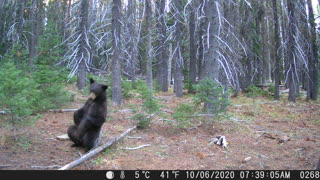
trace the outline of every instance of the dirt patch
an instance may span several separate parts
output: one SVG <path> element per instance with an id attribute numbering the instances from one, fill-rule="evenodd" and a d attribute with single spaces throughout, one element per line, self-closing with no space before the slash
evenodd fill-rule
<path id="1" fill-rule="evenodd" d="M 151 128 L 144 130 L 135 130 L 122 140 L 100 154 L 75 169 L 283 169 L 287 170 L 300 169 L 314 169 L 316 162 L 320 156 L 320 117 L 319 104 L 301 101 L 295 104 L 288 104 L 285 100 L 274 103 L 257 104 L 240 106 L 232 106 L 228 107 L 228 113 L 233 119 L 219 121 L 209 125 L 197 124 L 191 127 L 181 128 L 172 125 L 158 117 L 153 118 Z M 0 165 L 7 165 L 1 169 L 38 169 L 62 166 L 78 158 L 80 153 L 84 153 L 83 149 L 71 147 L 72 141 L 62 141 L 55 139 L 57 135 L 65 134 L 67 129 L 72 123 L 73 112 L 57 113 L 42 113 L 40 118 L 31 126 L 18 128 L 16 132 L 3 126 L 0 127 L 1 132 L 0 151 Z M 102 142 L 112 137 L 120 135 L 124 131 L 136 123 L 130 118 L 133 114 L 131 108 L 141 104 L 141 99 L 133 98 L 125 101 L 122 107 L 108 107 L 108 118 L 103 127 L 103 133 Z M 190 102 L 190 97 L 177 98 L 171 93 L 161 94 L 156 95 L 162 105 L 161 111 L 170 117 L 174 108 L 181 102 L 186 103 Z M 210 144 L 210 139 L 219 135 L 224 135 L 229 143 L 227 148 L 223 148 L 214 144 Z M 69 108 L 79 108 L 83 102 L 83 97 L 79 97 Z M 134 150 L 126 150 L 125 148 L 137 147 L 148 143 L 150 146 Z M 281 137 L 286 137 L 290 139 L 279 143 Z M 235 99 L 232 104 L 241 103 L 240 99 Z M 253 106 L 257 106 L 254 112 L 250 114 Z M 259 102 L 271 101 L 260 98 Z M 276 138 L 267 137 L 264 133 L 269 135 Z M 240 97 L 249 102 L 245 97 Z M 0 117 L 3 121 L 4 116 Z"/>

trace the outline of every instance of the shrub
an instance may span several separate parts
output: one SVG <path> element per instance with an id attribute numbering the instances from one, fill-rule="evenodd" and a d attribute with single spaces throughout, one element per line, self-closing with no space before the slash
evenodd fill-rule
<path id="1" fill-rule="evenodd" d="M 121 90 L 122 96 L 124 99 L 128 99 L 133 97 L 135 95 L 132 92 L 132 82 L 127 80 L 122 80 L 121 83 Z M 111 82 L 112 82 L 111 78 L 106 82 L 110 82 L 109 84 L 109 88 L 107 90 L 107 94 L 108 98 L 111 98 L 112 96 L 112 87 Z"/>
<path id="2" fill-rule="evenodd" d="M 191 124 L 192 117 L 195 113 L 196 112 L 195 108 L 191 105 L 182 103 L 177 107 L 174 110 L 174 112 L 172 116 L 178 123 L 180 127 L 185 127 Z"/>
<path id="3" fill-rule="evenodd" d="M 270 90 L 267 91 L 260 88 L 254 85 L 251 85 L 247 87 L 246 90 L 246 96 L 253 98 L 255 98 L 259 96 L 269 97 L 270 95 L 268 91 L 272 91 L 273 93 L 274 89 L 274 86 L 270 85 L 272 86 L 268 86 L 268 89 Z"/>
<path id="4" fill-rule="evenodd" d="M 40 100 L 39 95 L 41 92 L 39 89 L 39 85 L 30 77 L 28 77 L 15 67 L 14 63 L 8 62 L 0 66 L 0 108 L 6 112 L 9 116 L 8 120 L 13 126 L 24 116 L 30 115 L 37 110 L 38 101 Z"/>
<path id="5" fill-rule="evenodd" d="M 63 80 L 65 80 L 67 76 L 67 73 L 65 73 L 54 68 L 46 65 L 37 65 L 32 77 L 39 86 L 40 92 L 39 96 L 41 99 L 39 102 L 38 109 L 36 110 L 41 111 L 53 108 L 57 108 L 66 103 L 72 100 L 72 98 L 71 94 L 70 94 L 64 90 L 64 85 L 67 83 Z"/>
<path id="6" fill-rule="evenodd" d="M 196 107 L 198 107 L 203 104 L 204 104 L 204 110 L 208 113 L 213 113 L 215 114 L 220 112 L 224 112 L 229 104 L 229 100 L 226 98 L 228 97 L 227 92 L 224 92 L 223 87 L 221 87 L 214 81 L 208 78 L 205 79 L 200 81 L 199 84 L 195 85 L 194 88 L 197 92 L 193 100 Z"/>
<path id="7" fill-rule="evenodd" d="M 142 113 L 137 113 L 139 114 L 135 114 L 132 118 L 132 119 L 137 121 L 137 128 L 140 129 L 145 129 L 149 127 L 150 125 L 151 120 L 152 119 L 148 118 L 148 116 Z"/>
<path id="8" fill-rule="evenodd" d="M 160 110 L 160 105 L 159 105 L 157 100 L 153 97 L 152 91 L 148 89 L 145 82 L 143 81 L 138 80 L 137 82 L 136 80 L 136 85 L 137 91 L 140 95 L 139 96 L 142 100 L 142 105 L 139 109 L 137 114 L 133 116 L 133 119 L 137 121 L 138 121 L 138 123 L 137 127 L 141 129 L 145 129 L 145 128 L 149 127 L 150 124 L 153 116 L 154 116 L 154 114 L 159 112 Z"/>
<path id="9" fill-rule="evenodd" d="M 124 80 L 123 79 L 121 83 L 122 89 L 122 96 L 124 99 L 128 99 L 133 97 L 133 94 L 131 93 L 132 87 L 132 82 L 130 81 Z"/>
<path id="10" fill-rule="evenodd" d="M 61 73 L 55 70 L 51 69 L 47 66 L 36 66 L 33 73 L 27 73 L 21 70 L 16 68 L 15 64 L 10 61 L 5 63 L 0 66 L 0 109 L 4 110 L 9 116 L 8 120 L 13 126 L 19 121 L 23 122 L 24 118 L 23 117 L 52 108 L 57 108 L 69 101 L 71 101 L 71 95 L 64 91 L 63 87 L 64 83 Z"/>

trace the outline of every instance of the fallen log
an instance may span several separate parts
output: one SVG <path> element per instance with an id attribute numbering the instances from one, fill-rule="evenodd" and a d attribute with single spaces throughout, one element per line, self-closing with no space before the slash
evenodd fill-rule
<path id="1" fill-rule="evenodd" d="M 91 150 L 84 155 L 78 159 L 58 169 L 59 170 L 69 170 L 79 165 L 92 157 L 96 155 L 105 149 L 109 147 L 113 144 L 121 139 L 126 135 L 136 128 L 136 126 L 130 128 L 117 137 L 113 138 L 110 139 L 106 141 L 106 143 L 96 148 Z"/>
<path id="2" fill-rule="evenodd" d="M 52 112 L 61 112 L 59 113 L 64 112 L 74 112 L 78 110 L 79 109 L 50 109 L 47 111 Z"/>
<path id="3" fill-rule="evenodd" d="M 54 169 L 59 168 L 62 166 L 56 165 L 44 166 L 38 165 L 35 165 L 31 166 L 31 168 L 40 169 Z"/>
<path id="4" fill-rule="evenodd" d="M 11 167 L 13 165 L 0 165 L 0 169 L 3 168 Z"/>
<path id="5" fill-rule="evenodd" d="M 235 107 L 250 106 L 254 106 L 262 104 L 267 104 L 278 103 L 278 101 L 274 100 L 276 101 L 271 101 L 256 103 L 249 104 L 235 105 L 230 105 Z"/>
<path id="6" fill-rule="evenodd" d="M 74 112 L 78 110 L 79 109 L 49 109 L 48 112 L 60 112 L 58 113 L 67 112 Z M 0 114 L 4 115 L 9 114 L 5 111 L 0 110 Z"/>

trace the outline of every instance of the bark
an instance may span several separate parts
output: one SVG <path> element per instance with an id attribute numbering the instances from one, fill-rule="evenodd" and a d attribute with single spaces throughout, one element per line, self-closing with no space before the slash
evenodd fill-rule
<path id="1" fill-rule="evenodd" d="M 309 84 L 308 82 L 309 88 L 308 87 L 309 92 L 309 98 L 312 100 L 317 100 L 318 92 L 318 60 L 318 56 L 317 51 L 318 53 L 316 38 L 316 28 L 314 15 L 312 5 L 311 0 L 309 0 L 307 1 L 309 16 L 310 31 L 311 36 L 310 40 L 311 50 L 309 54 L 308 60 L 309 62 Z"/>
<path id="2" fill-rule="evenodd" d="M 206 32 L 205 49 L 206 47 L 204 56 L 206 65 L 206 77 L 210 78 L 212 80 L 217 82 L 219 79 L 219 68 L 218 57 L 219 45 L 218 41 L 217 36 L 219 36 L 218 32 L 219 30 L 219 19 L 217 10 L 218 0 L 207 0 L 205 6 L 206 29 L 208 30 Z M 218 110 L 216 106 L 210 103 L 206 103 L 205 106 L 207 110 L 207 112 L 211 113 L 215 113 Z M 215 98 L 213 97 L 207 97 L 212 100 Z"/>
<path id="3" fill-rule="evenodd" d="M 242 66 L 243 66 L 242 71 L 239 75 L 239 81 L 240 87 L 243 92 L 245 92 L 247 87 L 251 84 L 252 84 L 253 77 L 252 77 L 254 69 L 254 64 L 255 60 L 254 58 L 254 54 L 252 50 L 253 46 L 253 36 L 256 36 L 256 29 L 253 28 L 253 24 L 256 19 L 254 18 L 252 13 L 250 13 L 250 9 L 252 9 L 245 3 L 243 3 L 242 8 L 240 6 L 241 12 L 239 13 L 241 17 L 240 22 L 241 22 L 240 29 L 240 35 L 242 42 L 242 43 L 246 49 L 247 53 L 244 53 L 240 56 L 242 56 L 241 61 L 240 59 Z"/>
<path id="4" fill-rule="evenodd" d="M 234 79 L 233 85 L 235 93 L 231 96 L 233 97 L 237 97 L 238 96 L 240 92 L 239 71 L 241 71 L 241 67 L 239 67 L 235 64 L 239 62 L 240 58 L 239 54 L 243 50 L 240 45 L 237 39 L 236 38 L 232 38 L 231 43 L 232 45 L 233 43 L 235 52 L 238 52 L 235 54 L 233 54 L 232 58 L 233 66 L 232 64 L 233 70 L 232 75 Z M 233 1 L 229 1 L 230 5 L 230 13 L 230 17 L 233 27 L 233 32 L 236 37 L 240 37 L 240 24 L 241 26 L 240 19 L 241 19 L 240 15 L 239 4 L 237 1 L 238 0 L 231 0 Z"/>
<path id="5" fill-rule="evenodd" d="M 269 28 L 273 26 L 270 11 L 270 7 L 272 2 L 266 1 L 264 1 L 263 4 L 263 9 L 264 13 L 262 19 L 261 27 L 262 35 L 262 40 L 263 38 L 262 45 L 263 45 L 261 57 L 263 57 L 263 65 L 262 72 L 263 72 L 262 76 L 262 80 L 261 84 L 265 84 L 270 82 L 272 81 L 271 74 L 271 65 L 272 61 L 271 56 L 271 46 L 269 46 L 273 43 L 271 42 L 272 38 L 272 34 L 271 30 L 274 28 Z"/>
<path id="6" fill-rule="evenodd" d="M 146 41 L 146 53 L 147 61 L 146 66 L 147 80 L 146 80 L 148 88 L 152 91 L 153 87 L 152 80 L 153 80 L 152 71 L 152 54 L 151 29 L 151 24 L 152 14 L 151 3 L 149 0 L 145 0 L 146 6 L 146 16 L 145 14 L 146 22 L 146 36 L 147 34 Z"/>
<path id="7" fill-rule="evenodd" d="M 117 137 L 116 138 L 112 138 L 106 141 L 106 143 L 96 148 L 91 150 L 84 155 L 80 158 L 58 169 L 59 170 L 68 170 L 72 169 L 77 166 L 81 164 L 87 160 L 101 152 L 105 149 L 109 147 L 114 144 L 114 143 L 119 141 L 121 139 L 126 135 L 136 128 L 135 126 L 130 128 Z"/>
<path id="8" fill-rule="evenodd" d="M 120 56 L 121 51 L 120 47 L 120 43 L 121 25 L 121 1 L 119 0 L 113 0 L 112 17 L 112 45 L 113 49 L 112 68 L 112 101 L 113 105 L 119 106 L 121 103 L 122 96 L 121 87 L 121 77 Z"/>
<path id="9" fill-rule="evenodd" d="M 182 49 L 181 45 L 182 43 L 182 39 L 181 34 L 183 31 L 182 23 L 183 19 L 181 18 L 180 13 L 182 13 L 183 7 L 182 9 L 182 4 L 181 0 L 174 0 L 174 5 L 178 12 L 175 12 L 176 16 L 176 23 L 175 38 L 174 43 L 175 41 L 174 54 L 174 79 L 175 93 L 177 97 L 182 97 L 183 95 L 183 72 L 182 74 L 183 66 L 183 59 L 181 49 Z"/>
<path id="10" fill-rule="evenodd" d="M 17 26 L 17 30 L 18 36 L 17 34 L 17 39 L 14 40 L 18 41 L 13 43 L 19 43 L 19 40 L 20 42 L 22 38 L 22 34 L 24 25 L 24 19 L 23 14 L 24 16 L 23 12 L 24 14 L 26 0 L 20 0 L 18 6 L 18 10 L 17 14 L 18 14 L 16 18 Z"/>
<path id="11" fill-rule="evenodd" d="M 287 1 L 287 6 L 289 22 L 288 35 L 288 41 L 287 48 L 289 65 L 288 76 L 289 93 L 288 100 L 289 101 L 295 102 L 296 94 L 296 87 L 298 86 L 297 82 L 296 73 L 296 68 L 294 60 L 295 56 L 294 55 L 294 42 L 295 44 L 294 37 L 296 33 L 295 27 L 296 29 L 294 14 L 295 14 L 294 7 L 294 2 L 292 2 L 296 0 L 291 0 Z"/>
<path id="12" fill-rule="evenodd" d="M 31 23 L 31 31 L 30 38 L 29 55 L 30 59 L 28 64 L 30 68 L 32 68 L 34 63 L 34 59 L 36 56 L 37 37 L 37 21 L 36 17 L 37 11 L 37 0 L 32 0 L 31 11 L 30 10 L 31 15 L 30 19 Z"/>
<path id="13" fill-rule="evenodd" d="M 89 58 L 86 56 L 88 49 L 86 39 L 88 28 L 88 8 L 89 4 L 88 0 L 82 0 L 81 2 L 81 6 L 80 19 L 81 17 L 80 26 L 79 28 L 80 32 L 81 38 L 79 42 L 80 49 L 79 49 L 77 57 L 79 62 L 79 65 L 77 77 L 77 88 L 80 90 L 84 88 L 85 87 L 86 77 L 86 58 Z"/>
<path id="14" fill-rule="evenodd" d="M 129 37 L 130 35 L 129 52 L 130 53 L 129 60 L 129 75 L 132 82 L 132 87 L 135 88 L 136 72 L 136 55 L 137 50 L 136 45 L 139 37 L 137 38 L 136 38 L 135 19 L 136 19 L 135 14 L 135 1 L 128 1 L 128 12 L 127 17 L 129 21 L 128 23 Z"/>
<path id="15" fill-rule="evenodd" d="M 156 9 L 157 7 L 156 14 L 157 19 L 156 21 L 157 23 L 156 28 L 159 35 L 157 42 L 157 49 L 158 49 L 156 53 L 158 55 L 156 56 L 157 62 L 157 70 L 156 75 L 157 87 L 158 85 L 160 91 L 165 92 L 169 91 L 168 90 L 168 85 L 167 81 L 168 75 L 168 68 L 167 45 L 166 41 L 167 37 L 166 32 L 166 27 L 165 8 L 165 4 L 166 0 L 157 0 L 156 3 Z"/>
<path id="16" fill-rule="evenodd" d="M 189 47 L 190 58 L 189 65 L 189 80 L 190 82 L 188 92 L 190 93 L 194 91 L 192 87 L 196 82 L 196 75 L 197 77 L 196 70 L 196 61 L 197 63 L 196 55 L 196 51 L 195 34 L 195 12 L 194 3 L 196 2 L 192 2 L 189 9 L 190 13 L 189 22 L 189 34 L 190 32 Z"/>
<path id="17" fill-rule="evenodd" d="M 205 78 L 206 74 L 205 66 L 204 55 L 204 45 L 205 23 L 204 18 L 201 18 L 199 24 L 200 24 L 198 32 L 198 68 L 199 69 L 198 74 L 199 80 L 203 80 Z M 205 15 L 203 13 L 204 4 L 205 0 L 200 0 L 199 3 L 198 13 L 199 15 L 197 16 L 201 16 Z"/>
<path id="18" fill-rule="evenodd" d="M 274 25 L 274 29 L 275 45 L 274 49 L 275 57 L 275 64 L 274 77 L 275 89 L 274 94 L 274 98 L 275 100 L 279 100 L 280 96 L 279 97 L 279 92 L 280 74 L 280 56 L 278 52 L 280 48 L 280 40 L 279 25 L 277 7 L 277 0 L 273 0 L 273 9 L 274 17 L 273 21 Z"/>

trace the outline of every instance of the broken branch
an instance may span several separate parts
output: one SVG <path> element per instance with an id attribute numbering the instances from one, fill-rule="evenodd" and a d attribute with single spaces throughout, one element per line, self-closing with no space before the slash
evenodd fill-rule
<path id="1" fill-rule="evenodd" d="M 126 150 L 136 150 L 142 148 L 152 146 L 149 144 L 145 144 L 147 145 L 142 145 L 137 147 L 129 148 L 123 148 Z"/>

